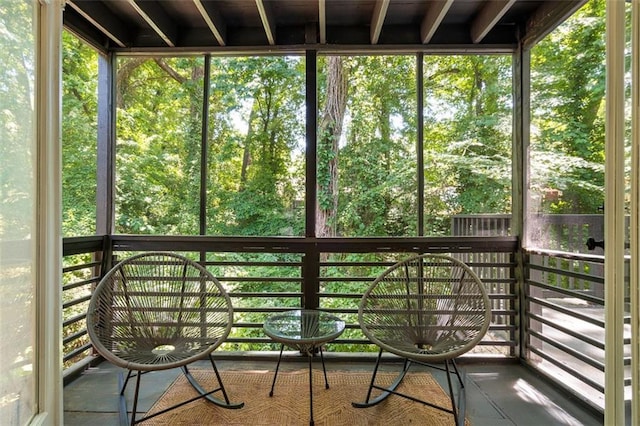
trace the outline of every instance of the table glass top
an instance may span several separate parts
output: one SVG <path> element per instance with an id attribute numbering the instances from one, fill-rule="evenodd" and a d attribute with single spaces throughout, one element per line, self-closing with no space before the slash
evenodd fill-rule
<path id="1" fill-rule="evenodd" d="M 345 325 L 344 321 L 337 317 L 326 312 L 315 310 L 294 310 L 281 313 L 275 314 L 267 318 L 264 324 L 265 333 L 275 340 L 287 343 L 321 343 L 330 341 L 336 338 L 344 331 Z"/>

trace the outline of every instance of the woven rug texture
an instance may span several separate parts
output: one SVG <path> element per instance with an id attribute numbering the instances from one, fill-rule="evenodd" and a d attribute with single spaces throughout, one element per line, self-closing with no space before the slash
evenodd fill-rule
<path id="1" fill-rule="evenodd" d="M 244 402 L 245 406 L 240 409 L 224 409 L 202 399 L 140 423 L 147 426 L 156 425 L 279 425 L 309 425 L 309 393 L 308 370 L 278 373 L 273 397 L 268 397 L 274 371 L 225 371 L 220 373 L 231 402 Z M 322 370 L 313 370 L 313 405 L 315 426 L 398 425 L 452 426 L 454 415 L 393 395 L 376 406 L 365 408 L 352 408 L 351 401 L 364 401 L 372 372 L 348 372 L 336 371 L 328 372 L 329 389 L 325 389 Z M 451 407 L 449 397 L 429 373 L 413 372 L 407 375 L 398 390 L 439 405 Z M 150 414 L 197 395 L 184 376 L 180 375 L 157 402 L 150 408 Z M 192 375 L 197 378 L 206 390 L 218 387 L 214 372 L 205 370 L 193 370 Z M 396 377 L 393 373 L 379 372 L 377 384 L 389 383 Z M 222 393 L 216 392 L 215 396 L 222 398 Z M 374 395 L 380 394 L 374 390 Z"/>

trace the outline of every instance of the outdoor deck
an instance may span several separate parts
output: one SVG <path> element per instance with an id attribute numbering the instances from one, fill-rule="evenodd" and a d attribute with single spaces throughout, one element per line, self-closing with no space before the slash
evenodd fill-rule
<path id="1" fill-rule="evenodd" d="M 504 361 L 479 362 L 470 360 L 460 364 L 467 377 L 467 417 L 473 426 L 532 425 L 603 425 L 603 418 L 580 403 L 560 392 L 554 386 L 538 376 L 530 369 L 514 362 Z M 117 374 L 119 370 L 106 362 L 88 370 L 64 388 L 65 426 L 97 425 L 118 425 L 117 398 Z M 146 383 L 140 400 L 141 410 L 147 410 L 180 373 L 177 369 L 166 372 L 155 372 L 145 377 Z M 217 363 L 220 369 L 273 370 L 275 366 L 275 356 L 258 361 L 221 360 Z M 335 370 L 372 370 L 372 362 L 354 361 L 352 357 L 343 359 L 338 355 L 327 357 L 327 368 Z M 306 357 L 287 359 L 280 368 L 291 370 L 306 368 Z M 445 386 L 443 373 L 430 369 L 435 377 Z M 307 413 L 301 413 L 301 424 L 305 423 Z M 393 397 L 385 403 L 392 409 Z"/>

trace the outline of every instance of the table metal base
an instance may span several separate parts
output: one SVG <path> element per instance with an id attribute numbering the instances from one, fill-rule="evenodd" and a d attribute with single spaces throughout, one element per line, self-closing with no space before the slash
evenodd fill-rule
<path id="1" fill-rule="evenodd" d="M 310 425 L 313 426 L 314 424 L 313 413 L 313 388 L 312 367 L 313 353 L 316 347 L 312 346 L 306 350 L 308 358 L 309 374 L 310 416 Z M 272 397 L 276 380 L 278 374 L 284 347 L 286 345 L 281 344 L 280 352 L 269 396 Z M 323 355 L 322 347 L 318 345 L 317 349 L 319 349 L 323 370 L 325 382 L 325 389 L 329 389 L 329 385 Z"/>

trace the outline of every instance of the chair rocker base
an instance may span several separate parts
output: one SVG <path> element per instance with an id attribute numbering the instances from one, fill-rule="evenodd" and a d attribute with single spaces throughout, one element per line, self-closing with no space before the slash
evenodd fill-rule
<path id="1" fill-rule="evenodd" d="M 380 349 L 374 369 L 366 398 L 364 402 L 352 402 L 353 408 L 364 408 L 371 407 L 380 403 L 386 399 L 391 395 L 396 395 L 428 406 L 454 415 L 454 424 L 457 426 L 463 426 L 465 417 L 466 405 L 466 399 L 464 382 L 456 365 L 454 360 L 445 360 L 443 367 L 409 359 L 405 359 L 402 369 L 390 385 L 386 387 L 376 385 L 375 382 L 383 350 Z M 446 372 L 450 398 L 452 408 L 445 407 L 396 391 L 397 387 L 401 384 L 406 374 L 414 363 Z M 450 364 L 453 368 L 453 373 L 458 379 L 459 386 L 457 388 L 458 393 L 457 404 L 456 403 L 451 376 Z M 374 388 L 383 392 L 372 400 L 371 395 Z"/>
<path id="2" fill-rule="evenodd" d="M 244 407 L 244 402 L 235 403 L 231 403 L 228 398 L 220 377 L 216 369 L 216 375 L 220 384 L 220 387 L 208 392 L 203 388 L 195 378 L 191 375 L 186 366 L 181 368 L 185 376 L 194 389 L 201 395 L 195 399 L 203 398 L 212 403 L 223 408 L 232 409 L 239 409 Z M 223 392 L 224 401 L 212 396 L 212 394 L 219 391 Z"/>
<path id="3" fill-rule="evenodd" d="M 180 367 L 183 373 L 193 388 L 198 392 L 197 396 L 171 406 L 155 413 L 136 419 L 136 415 L 140 384 L 140 377 L 147 371 L 138 371 L 135 374 L 133 370 L 129 370 L 126 380 L 123 379 L 123 372 L 120 373 L 119 384 L 120 391 L 119 412 L 120 422 L 121 426 L 134 425 L 166 413 L 170 411 L 200 399 L 204 399 L 220 407 L 230 409 L 238 409 L 244 407 L 244 402 L 236 403 L 231 403 L 228 397 L 218 370 L 212 357 L 208 355 L 218 382 L 219 386 L 207 392 L 191 374 L 186 366 Z M 129 421 L 125 396 L 125 389 L 130 378 L 135 375 L 136 377 L 136 385 L 134 395 L 134 399 L 131 417 L 131 421 Z M 224 400 L 217 398 L 212 395 L 217 392 L 222 392 Z"/>

